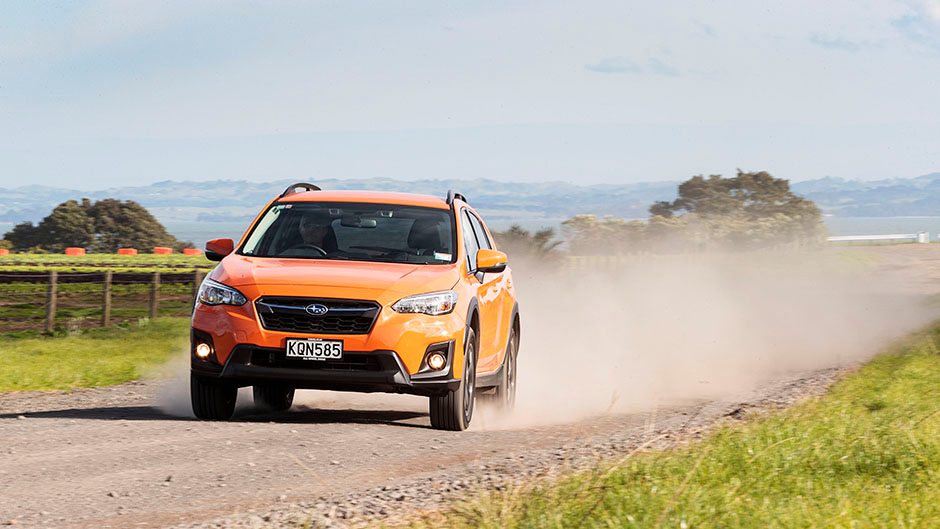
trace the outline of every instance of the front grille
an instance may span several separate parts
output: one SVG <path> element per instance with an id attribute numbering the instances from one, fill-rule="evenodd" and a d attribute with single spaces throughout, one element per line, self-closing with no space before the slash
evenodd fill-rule
<path id="1" fill-rule="evenodd" d="M 264 328 L 277 331 L 311 334 L 365 334 L 369 332 L 381 308 L 375 301 L 318 298 L 286 297 L 264 297 L 254 302 Z M 326 313 L 319 315 L 309 314 L 305 308 L 311 305 L 324 305 L 327 309 Z"/>
<path id="2" fill-rule="evenodd" d="M 305 369 L 351 371 L 379 371 L 383 368 L 374 354 L 345 352 L 342 359 L 314 360 L 287 358 L 283 350 L 253 349 L 250 354 L 249 363 L 257 366 Z"/>

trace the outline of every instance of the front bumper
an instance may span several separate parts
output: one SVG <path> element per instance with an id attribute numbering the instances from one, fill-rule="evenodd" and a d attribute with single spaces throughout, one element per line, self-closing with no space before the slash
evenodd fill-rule
<path id="1" fill-rule="evenodd" d="M 303 332 L 287 332 L 268 329 L 262 325 L 252 303 L 236 306 L 219 305 L 211 307 L 197 302 L 192 319 L 192 329 L 194 333 L 205 335 L 213 347 L 216 364 L 225 365 L 235 348 L 248 345 L 264 348 L 279 349 L 285 348 L 287 340 L 293 338 L 315 338 L 343 340 L 345 350 L 353 352 L 394 351 L 408 374 L 415 374 L 420 371 L 425 352 L 429 344 L 451 341 L 455 341 L 457 350 L 462 351 L 466 325 L 466 314 L 458 310 L 446 315 L 432 316 L 421 314 L 401 314 L 387 308 L 382 309 L 369 332 L 362 334 L 315 334 Z M 462 362 L 458 362 L 454 367 L 454 379 L 462 376 Z M 272 295 L 284 293 L 276 290 Z M 342 299 L 354 299 L 351 295 Z"/>
<path id="2" fill-rule="evenodd" d="M 460 381 L 454 377 L 454 341 L 429 345 L 428 350 L 446 351 L 448 360 L 445 368 L 439 371 L 430 371 L 423 364 L 419 371 L 410 375 L 396 352 L 390 350 L 360 351 L 344 351 L 342 360 L 306 360 L 286 358 L 284 349 L 245 345 L 236 345 L 223 364 L 216 363 L 213 358 L 201 360 L 192 355 L 192 372 L 196 375 L 241 387 L 269 382 L 282 383 L 298 389 L 312 389 L 342 391 L 402 393 L 430 396 L 439 395 L 459 387 Z"/>

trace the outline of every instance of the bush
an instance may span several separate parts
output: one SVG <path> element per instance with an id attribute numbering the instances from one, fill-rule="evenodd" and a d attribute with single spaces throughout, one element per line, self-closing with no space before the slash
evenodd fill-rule
<path id="1" fill-rule="evenodd" d="M 122 247 L 149 248 L 157 246 L 166 246 L 175 248 L 192 247 L 191 243 L 181 242 L 171 235 L 160 222 L 141 205 L 133 201 L 122 201 L 114 199 L 103 199 L 94 203 L 84 198 L 81 203 L 71 200 L 59 204 L 50 214 L 36 225 L 28 222 L 18 224 L 4 236 L 15 250 L 39 249 L 49 252 L 60 252 L 67 247 L 84 247 L 96 252 L 111 253 Z"/>

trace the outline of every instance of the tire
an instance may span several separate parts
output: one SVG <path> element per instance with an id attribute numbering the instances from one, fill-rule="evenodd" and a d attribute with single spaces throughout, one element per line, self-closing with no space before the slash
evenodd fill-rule
<path id="1" fill-rule="evenodd" d="M 287 411 L 291 406 L 294 398 L 295 388 L 281 384 L 260 384 L 253 386 L 253 399 L 256 407 L 270 411 Z"/>
<path id="2" fill-rule="evenodd" d="M 515 327 L 511 331 L 502 374 L 499 385 L 496 389 L 495 395 L 499 407 L 506 410 L 514 409 L 516 398 L 517 362 L 519 343 L 519 335 Z"/>
<path id="3" fill-rule="evenodd" d="M 230 419 L 234 413 L 237 396 L 237 388 L 231 385 L 208 380 L 191 373 L 191 401 L 194 414 L 200 420 L 222 421 Z"/>
<path id="4" fill-rule="evenodd" d="M 477 342 L 475 333 L 472 328 L 468 330 L 465 342 L 463 376 L 459 385 L 456 389 L 449 391 L 444 395 L 430 397 L 429 408 L 431 426 L 437 430 L 462 431 L 468 428 L 472 417 L 476 393 L 475 385 L 476 381 Z"/>

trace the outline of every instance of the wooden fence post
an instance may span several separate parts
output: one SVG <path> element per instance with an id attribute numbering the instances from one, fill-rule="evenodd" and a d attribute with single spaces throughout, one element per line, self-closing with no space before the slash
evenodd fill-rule
<path id="1" fill-rule="evenodd" d="M 192 308 L 194 309 L 195 305 L 195 301 L 197 297 L 200 286 L 203 279 L 203 272 L 197 269 L 193 273 L 193 282 L 192 293 L 193 303 Z"/>
<path id="2" fill-rule="evenodd" d="M 158 313 L 159 303 L 160 272 L 154 272 L 150 286 L 149 305 L 149 318 L 152 320 L 156 318 Z"/>
<path id="3" fill-rule="evenodd" d="M 104 272 L 103 288 L 102 311 L 101 325 L 106 327 L 110 324 L 111 310 L 112 284 L 112 270 L 108 270 Z"/>
<path id="4" fill-rule="evenodd" d="M 47 297 L 45 329 L 45 333 L 51 333 L 54 331 L 55 319 L 57 308 L 57 271 L 49 271 L 49 278 L 47 290 Z"/>

